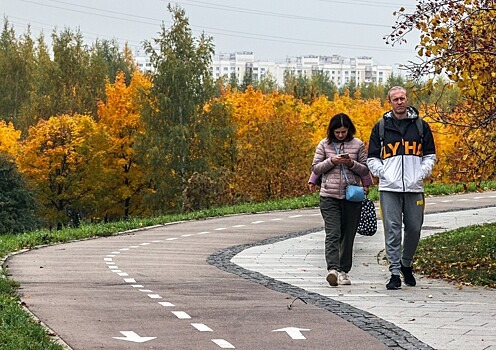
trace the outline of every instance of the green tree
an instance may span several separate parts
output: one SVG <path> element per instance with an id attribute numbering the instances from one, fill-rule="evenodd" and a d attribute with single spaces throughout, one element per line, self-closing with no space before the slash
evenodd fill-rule
<path id="1" fill-rule="evenodd" d="M 151 180 L 155 192 L 149 203 L 159 210 L 182 208 L 183 192 L 188 178 L 196 171 L 202 172 L 203 163 L 191 153 L 193 143 L 197 142 L 193 137 L 200 135 L 194 133 L 195 125 L 201 121 L 201 109 L 214 93 L 213 82 L 209 68 L 214 50 L 212 39 L 203 34 L 198 38 L 193 37 L 185 12 L 180 7 L 169 4 L 167 8 L 172 15 L 172 24 L 169 29 L 162 25 L 159 37 L 144 43 L 145 50 L 149 57 L 155 72 L 151 79 L 153 83 L 149 99 L 150 103 L 144 110 L 143 115 L 146 131 L 141 145 L 146 148 L 147 154 L 146 160 L 152 169 Z"/>
<path id="2" fill-rule="evenodd" d="M 41 224 L 36 217 L 35 212 L 37 205 L 31 193 L 27 190 L 22 176 L 18 171 L 13 157 L 4 153 L 0 153 L 0 234 L 9 233 L 20 233 L 36 229 Z"/>
<path id="3" fill-rule="evenodd" d="M 17 38 L 13 29 L 5 18 L 3 30 L 0 36 L 0 72 L 2 72 L 0 76 L 0 119 L 12 122 L 18 127 L 21 108 L 28 98 L 30 89 L 31 78 L 34 64 L 33 49 L 34 44 L 30 37 L 29 28 L 26 34 L 19 39 Z"/>

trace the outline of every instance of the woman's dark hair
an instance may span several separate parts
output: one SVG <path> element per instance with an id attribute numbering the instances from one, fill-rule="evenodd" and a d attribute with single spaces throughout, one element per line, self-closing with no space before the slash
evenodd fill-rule
<path id="1" fill-rule="evenodd" d="M 334 142 L 338 142 L 349 141 L 353 139 L 356 132 L 356 128 L 348 115 L 344 113 L 339 113 L 331 118 L 328 126 L 327 133 L 327 138 L 330 143 Z M 347 137 L 343 140 L 338 140 L 334 134 L 334 130 L 341 127 L 344 127 L 348 129 Z"/>

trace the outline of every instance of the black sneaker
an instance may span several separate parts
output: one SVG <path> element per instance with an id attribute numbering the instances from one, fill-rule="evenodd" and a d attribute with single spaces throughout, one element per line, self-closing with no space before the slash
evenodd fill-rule
<path id="1" fill-rule="evenodd" d="M 389 281 L 386 285 L 386 288 L 389 290 L 396 290 L 401 288 L 401 280 L 399 275 L 391 275 L 391 277 Z"/>
<path id="2" fill-rule="evenodd" d="M 402 275 L 403 275 L 405 284 L 412 287 L 416 285 L 416 281 L 414 276 L 413 275 L 413 268 L 411 267 L 402 266 L 404 265 L 401 262 L 401 266 L 400 270 Z"/>

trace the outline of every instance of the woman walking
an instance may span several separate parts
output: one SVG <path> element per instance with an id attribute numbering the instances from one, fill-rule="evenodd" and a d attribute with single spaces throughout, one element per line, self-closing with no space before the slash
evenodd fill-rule
<path id="1" fill-rule="evenodd" d="M 341 113 L 332 117 L 328 126 L 327 137 L 320 141 L 316 149 L 312 165 L 312 171 L 317 175 L 322 175 L 322 181 L 320 189 L 320 209 L 325 225 L 325 252 L 328 274 L 326 279 L 330 286 L 335 286 L 339 284 L 348 285 L 352 284 L 348 274 L 352 266 L 353 246 L 361 211 L 361 202 L 354 202 L 346 200 L 346 190 L 347 184 L 360 185 L 361 178 L 370 174 L 367 166 L 367 156 L 365 146 L 361 140 L 354 137 L 356 129 L 349 116 Z"/>

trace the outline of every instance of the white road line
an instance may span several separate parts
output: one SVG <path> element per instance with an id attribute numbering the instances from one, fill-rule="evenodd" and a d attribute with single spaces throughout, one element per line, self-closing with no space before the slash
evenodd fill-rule
<path id="1" fill-rule="evenodd" d="M 133 288 L 142 288 L 145 286 L 141 285 L 135 284 L 137 285 L 132 285 Z"/>
<path id="2" fill-rule="evenodd" d="M 300 214 L 296 215 L 289 216 L 289 218 L 298 218 L 304 216 Z"/>
<path id="3" fill-rule="evenodd" d="M 117 270 L 112 270 L 112 272 L 117 273 L 123 272 L 119 269 L 115 269 Z"/>
<path id="4" fill-rule="evenodd" d="M 191 319 L 191 318 L 186 312 L 182 311 L 172 311 L 172 312 L 177 318 L 182 319 Z"/>
<path id="5" fill-rule="evenodd" d="M 104 258 L 104 261 L 111 261 L 114 259 L 110 258 Z"/>
<path id="6" fill-rule="evenodd" d="M 223 339 L 213 339 L 211 340 L 221 348 L 226 349 L 234 349 L 235 347 L 231 344 L 225 340 Z"/>
<path id="7" fill-rule="evenodd" d="M 154 291 L 147 289 L 139 289 L 140 292 L 148 293 L 152 293 Z"/>
<path id="8" fill-rule="evenodd" d="M 179 238 L 175 237 L 170 237 L 172 238 L 168 238 L 165 240 L 170 241 L 176 240 Z"/>
<path id="9" fill-rule="evenodd" d="M 255 221 L 250 224 L 257 224 L 264 223 L 264 221 Z"/>
<path id="10" fill-rule="evenodd" d="M 129 274 L 124 272 L 118 272 L 120 273 L 116 273 L 121 277 L 125 277 L 129 276 Z"/>
<path id="11" fill-rule="evenodd" d="M 156 294 L 148 294 L 148 296 L 152 299 L 162 299 L 162 297 L 160 295 Z"/>
<path id="12" fill-rule="evenodd" d="M 139 248 L 139 246 L 130 246 L 130 248 Z"/>
<path id="13" fill-rule="evenodd" d="M 279 221 L 284 219 L 281 218 L 276 218 L 272 219 L 272 221 Z"/>
<path id="14" fill-rule="evenodd" d="M 208 231 L 204 231 L 202 232 L 198 232 L 197 235 L 202 235 L 207 234 L 210 232 Z"/>
<path id="15" fill-rule="evenodd" d="M 106 262 L 107 265 L 115 265 L 115 262 Z"/>
<path id="16" fill-rule="evenodd" d="M 165 307 L 174 307 L 175 305 L 169 302 L 159 302 L 157 303 Z"/>
<path id="17" fill-rule="evenodd" d="M 146 242 L 144 243 L 139 244 L 142 246 L 150 245 L 150 243 Z"/>
<path id="18" fill-rule="evenodd" d="M 189 237 L 194 235 L 192 234 L 185 234 L 181 235 L 181 237 Z"/>
<path id="19" fill-rule="evenodd" d="M 136 280 L 133 278 L 124 278 L 124 281 L 127 283 L 136 283 Z"/>
<path id="20" fill-rule="evenodd" d="M 226 228 L 217 228 L 214 230 L 218 231 L 222 230 L 226 230 Z"/>
<path id="21" fill-rule="evenodd" d="M 116 256 L 115 254 L 110 254 L 106 256 L 112 258 Z"/>
<path id="22" fill-rule="evenodd" d="M 152 243 L 159 243 L 162 241 L 160 240 L 156 240 L 152 241 Z"/>
<path id="23" fill-rule="evenodd" d="M 110 269 L 118 269 L 118 267 L 114 265 L 111 265 L 107 267 Z"/>
<path id="24" fill-rule="evenodd" d="M 119 250 L 124 251 L 128 251 L 131 249 L 127 248 L 122 248 Z"/>
<path id="25" fill-rule="evenodd" d="M 114 251 L 116 252 L 111 252 L 111 254 L 120 254 L 120 252 L 118 251 Z"/>
<path id="26" fill-rule="evenodd" d="M 240 224 L 239 225 L 235 225 L 231 227 L 237 228 L 241 227 L 245 227 L 247 225 Z"/>
<path id="27" fill-rule="evenodd" d="M 190 324 L 198 330 L 198 331 L 203 332 L 213 332 L 213 330 L 209 327 L 204 324 L 200 323 L 192 323 Z"/>

